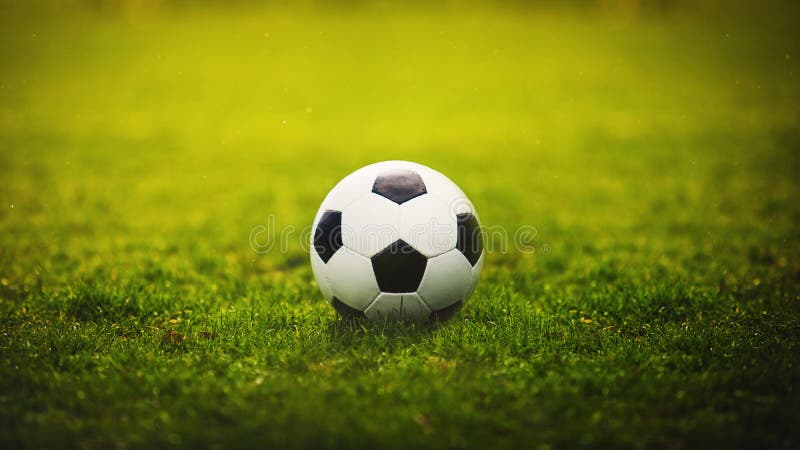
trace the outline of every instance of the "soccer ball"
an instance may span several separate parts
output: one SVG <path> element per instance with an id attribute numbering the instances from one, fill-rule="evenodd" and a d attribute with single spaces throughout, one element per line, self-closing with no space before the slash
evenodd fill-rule
<path id="1" fill-rule="evenodd" d="M 323 294 L 341 315 L 365 317 L 373 321 L 402 319 L 416 321 L 448 318 L 466 302 L 476 287 L 484 261 L 481 231 L 475 208 L 463 192 L 446 176 L 426 166 L 407 161 L 385 161 L 364 167 L 347 176 L 332 189 L 323 201 L 314 221 L 310 254 L 313 273 Z"/>

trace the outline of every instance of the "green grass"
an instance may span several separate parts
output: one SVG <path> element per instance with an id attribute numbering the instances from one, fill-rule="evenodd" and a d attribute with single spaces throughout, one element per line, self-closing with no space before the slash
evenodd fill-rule
<path id="1" fill-rule="evenodd" d="M 0 18 L 0 448 L 44 447 L 313 447 L 548 448 L 588 446 L 655 448 L 796 447 L 800 441 L 800 185 L 800 40 L 795 13 L 784 7 L 706 12 L 682 8 L 631 16 L 595 10 L 435 9 L 395 13 L 379 8 L 336 10 L 191 10 L 31 13 L 5 6 Z M 476 294 L 456 318 L 435 326 L 342 323 L 318 291 L 298 236 L 333 183 L 365 163 L 394 158 L 419 161 L 446 173 L 469 194 L 486 225 L 513 230 L 522 225 L 536 226 L 535 253 L 491 252 Z M 249 244 L 249 233 L 274 213 L 277 227 L 296 226 L 287 252 L 254 253 Z"/>

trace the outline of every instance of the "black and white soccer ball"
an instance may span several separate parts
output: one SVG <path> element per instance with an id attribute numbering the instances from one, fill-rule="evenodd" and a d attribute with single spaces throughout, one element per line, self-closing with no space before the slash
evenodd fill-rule
<path id="1" fill-rule="evenodd" d="M 447 318 L 457 311 L 469 298 L 476 287 L 484 261 L 481 231 L 475 208 L 465 194 L 446 176 L 426 166 L 407 161 L 385 161 L 366 166 L 347 176 L 334 187 L 322 202 L 313 224 L 311 259 L 313 272 L 323 294 L 343 316 L 364 316 L 373 321 L 404 319 L 418 321 L 434 318 Z"/>

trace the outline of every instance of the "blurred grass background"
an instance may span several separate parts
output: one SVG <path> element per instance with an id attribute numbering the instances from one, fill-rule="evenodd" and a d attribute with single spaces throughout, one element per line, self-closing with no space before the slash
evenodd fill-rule
<path id="1" fill-rule="evenodd" d="M 799 163 L 798 8 L 793 2 L 588 2 L 557 4 L 459 2 L 394 4 L 307 2 L 284 4 L 189 2 L 5 2 L 0 3 L 0 261 L 2 441 L 16 446 L 274 445 L 513 446 L 523 441 L 546 446 L 600 445 L 680 448 L 707 444 L 796 446 L 800 261 L 798 186 Z M 342 325 L 318 292 L 297 235 L 286 253 L 256 254 L 249 245 L 250 230 L 275 214 L 277 227 L 307 227 L 324 195 L 340 178 L 364 164 L 387 159 L 409 159 L 445 172 L 471 196 L 486 226 L 536 226 L 536 254 L 490 253 L 484 278 L 473 300 L 453 322 L 428 330 Z"/>

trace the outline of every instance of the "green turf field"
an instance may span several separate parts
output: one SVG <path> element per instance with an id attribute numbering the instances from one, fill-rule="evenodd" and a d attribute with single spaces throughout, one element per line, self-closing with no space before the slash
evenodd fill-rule
<path id="1" fill-rule="evenodd" d="M 152 448 L 165 447 L 573 448 L 603 446 L 649 448 L 797 447 L 800 442 L 800 37 L 796 12 L 787 5 L 702 8 L 685 5 L 660 9 L 437 7 L 398 11 L 391 7 L 195 8 L 77 8 L 24 10 L 3 1 L 0 16 L 0 447 Z M 385 159 L 412 159 L 442 171 L 462 187 L 474 202 L 485 225 L 513 231 L 526 224 L 538 230 L 527 251 L 503 250 L 496 235 L 475 296 L 453 320 L 434 326 L 343 323 L 318 291 L 300 237 L 330 187 L 357 167 Z M 294 226 L 285 251 L 257 252 L 250 245 L 251 230 L 270 221 L 279 229 Z"/>

